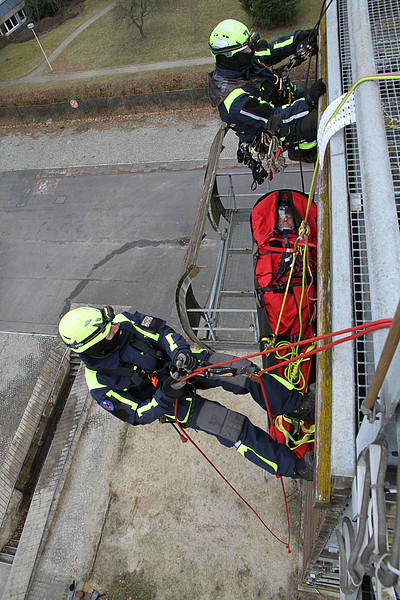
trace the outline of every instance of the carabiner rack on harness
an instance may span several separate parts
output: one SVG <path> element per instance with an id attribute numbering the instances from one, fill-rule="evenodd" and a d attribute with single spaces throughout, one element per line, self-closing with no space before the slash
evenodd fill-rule
<path id="1" fill-rule="evenodd" d="M 261 135 L 262 144 L 268 149 L 266 155 L 266 162 L 268 167 L 270 171 L 270 181 L 274 174 L 280 173 L 284 171 L 286 167 L 286 163 L 285 158 L 282 154 L 283 149 L 280 141 L 278 137 L 267 132 L 263 132 Z"/>
<path id="2" fill-rule="evenodd" d="M 239 141 L 237 153 L 237 161 L 246 165 L 251 169 L 253 176 L 253 180 L 252 189 L 255 189 L 257 185 L 261 185 L 267 178 L 271 181 L 274 174 L 283 172 L 286 167 L 286 161 L 282 154 L 283 150 L 282 145 L 278 137 L 267 132 L 261 132 L 253 141 L 249 142 Z"/>

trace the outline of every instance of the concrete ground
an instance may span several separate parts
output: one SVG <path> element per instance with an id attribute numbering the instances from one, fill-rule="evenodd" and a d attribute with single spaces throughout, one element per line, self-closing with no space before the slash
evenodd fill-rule
<path id="1" fill-rule="evenodd" d="M 184 600 L 190 596 L 193 600 L 245 598 L 312 600 L 317 595 L 297 591 L 297 573 L 301 550 L 301 483 L 286 480 L 291 530 L 291 554 L 264 526 L 224 482 L 190 442 L 182 443 L 170 425 L 155 424 L 142 428 L 127 427 L 91 402 L 80 370 L 52 447 L 53 454 L 45 464 L 3 600 L 18 598 L 41 599 L 90 597 L 94 588 L 111 600 Z M 59 124 L 0 129 L 0 147 L 3 277 L 0 281 L 0 320 L 3 331 L 19 337 L 25 349 L 26 334 L 55 335 L 60 315 L 74 303 L 115 304 L 159 315 L 179 329 L 174 303 L 175 287 L 200 197 L 208 151 L 220 123 L 213 112 L 192 110 L 126 120 L 79 122 L 61 128 Z M 276 536 L 287 542 L 288 534 L 281 483 L 205 434 L 192 433 L 192 438 L 253 507 Z M 266 427 L 265 414 L 247 395 L 239 398 L 215 390 L 207 395 L 247 415 L 259 426 Z M 223 155 L 227 164 L 235 160 L 236 140 L 228 137 Z M 209 257 L 214 260 L 218 245 L 210 238 Z M 7 355 L 7 361 L 20 359 L 17 347 Z M 24 594 L 24 580 L 30 583 L 30 594 Z M 0 353 L 2 371 L 8 365 Z M 68 590 L 74 580 L 75 590 Z"/>

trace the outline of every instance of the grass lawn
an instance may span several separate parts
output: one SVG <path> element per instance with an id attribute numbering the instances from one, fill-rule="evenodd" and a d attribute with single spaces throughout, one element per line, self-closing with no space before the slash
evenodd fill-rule
<path id="1" fill-rule="evenodd" d="M 144 27 L 146 38 L 142 38 L 136 28 L 129 27 L 124 23 L 117 27 L 114 21 L 113 10 L 97 21 L 71 43 L 68 47 L 55 61 L 53 66 L 56 72 L 66 72 L 81 71 L 87 68 L 99 68 L 186 58 L 209 56 L 208 39 L 211 31 L 218 22 L 228 17 L 240 20 L 259 31 L 262 36 L 271 40 L 284 33 L 288 33 L 296 29 L 311 28 L 318 19 L 322 0 L 302 0 L 298 20 L 287 28 L 266 31 L 258 28 L 256 24 L 250 23 L 246 14 L 237 0 L 198 0 L 197 7 L 198 14 L 196 32 L 192 32 L 191 22 L 184 8 L 186 0 L 164 0 L 162 11 L 146 16 Z M 93 52 L 93 48 L 101 48 L 101 52 Z"/>
<path id="2" fill-rule="evenodd" d="M 37 42 L 32 33 L 32 41 L 21 43 L 11 43 L 0 50 L 0 81 L 21 77 L 37 67 L 45 60 Z M 104 7 L 110 4 L 110 0 L 86 0 L 83 10 L 78 16 L 64 23 L 57 28 L 39 37 L 40 42 L 47 56 L 59 45 L 59 43 L 84 22 Z"/>
<path id="3" fill-rule="evenodd" d="M 146 17 L 144 28 L 146 38 L 142 38 L 136 28 L 129 28 L 125 23 L 116 27 L 113 9 L 95 22 L 70 43 L 60 55 L 51 62 L 55 73 L 70 72 L 109 67 L 195 57 L 210 57 L 210 67 L 213 62 L 208 46 L 209 35 L 214 26 L 225 18 L 234 18 L 244 22 L 269 40 L 294 30 L 312 28 L 318 19 L 322 0 L 301 0 L 298 20 L 286 28 L 267 30 L 257 27 L 257 23 L 251 23 L 238 0 L 198 0 L 195 4 L 197 13 L 195 19 L 189 19 L 186 0 L 162 0 L 163 9 Z M 21 44 L 12 43 L 0 50 L 0 81 L 23 76 L 41 64 L 44 59 L 35 39 Z M 109 4 L 111 0 L 86 0 L 83 11 L 79 15 L 39 38 L 48 56 L 64 38 L 97 12 Z M 2 89 L 0 93 L 3 102 L 18 96 L 26 96 L 30 88 L 33 95 L 59 90 L 66 87 L 70 90 L 76 89 L 78 95 L 85 97 L 84 88 L 101 80 L 88 79 L 73 82 L 37 84 L 28 87 L 23 85 Z M 110 95 L 118 95 L 124 84 L 123 78 L 105 78 L 105 85 L 110 89 Z M 151 73 L 134 76 L 152 78 Z M 197 24 L 193 32 L 192 23 Z M 111 88 L 115 80 L 115 91 Z"/>

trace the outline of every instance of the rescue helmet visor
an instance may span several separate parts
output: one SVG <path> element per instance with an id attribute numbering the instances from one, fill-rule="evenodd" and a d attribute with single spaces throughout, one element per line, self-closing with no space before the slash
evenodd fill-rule
<path id="1" fill-rule="evenodd" d="M 242 23 L 233 19 L 227 19 L 218 24 L 211 33 L 209 41 L 209 46 L 213 55 L 223 55 L 229 58 L 233 56 L 233 55 L 249 46 L 251 34 L 251 31 Z"/>
<path id="2" fill-rule="evenodd" d="M 284 218 L 286 214 L 287 215 L 293 217 L 294 217 L 294 213 L 293 208 L 290 203 L 285 201 L 281 201 L 278 205 L 278 218 Z"/>
<path id="3" fill-rule="evenodd" d="M 90 307 L 82 307 L 69 311 L 61 320 L 59 324 L 59 333 L 65 344 L 78 353 L 84 352 L 89 348 L 106 338 L 111 328 L 111 323 L 115 316 L 112 307 L 107 306 L 101 309 Z"/>

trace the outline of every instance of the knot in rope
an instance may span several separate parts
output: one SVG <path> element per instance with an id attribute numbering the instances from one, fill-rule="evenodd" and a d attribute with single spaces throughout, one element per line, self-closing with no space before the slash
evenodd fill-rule
<path id="1" fill-rule="evenodd" d="M 302 222 L 299 228 L 299 238 L 307 238 L 310 233 L 310 227 L 307 221 L 302 221 Z"/>
<path id="2" fill-rule="evenodd" d="M 382 106 L 383 111 L 385 119 L 385 125 L 389 128 L 395 130 L 400 130 L 400 120 L 395 117 L 391 116 L 384 106 Z"/>
<path id="3" fill-rule="evenodd" d="M 261 338 L 261 342 L 265 343 L 264 344 L 264 348 L 265 350 L 274 348 L 276 344 L 276 339 L 277 337 L 275 333 L 271 333 L 270 336 L 265 337 Z"/>

